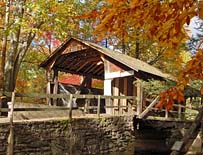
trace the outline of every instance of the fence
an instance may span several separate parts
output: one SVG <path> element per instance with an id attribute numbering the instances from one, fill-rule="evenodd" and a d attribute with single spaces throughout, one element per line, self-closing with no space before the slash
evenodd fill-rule
<path id="1" fill-rule="evenodd" d="M 106 105 L 102 108 L 108 109 L 112 109 L 112 111 L 116 109 L 118 111 L 118 115 L 122 115 L 122 109 L 128 109 L 125 111 L 129 112 L 126 114 L 133 115 L 138 115 L 137 118 L 146 118 L 148 115 L 150 111 L 156 111 L 163 112 L 166 114 L 164 116 L 167 120 L 169 117 L 169 113 L 177 115 L 180 120 L 183 115 L 185 115 L 185 109 L 189 109 L 190 116 L 191 114 L 190 110 L 199 110 L 196 108 L 191 107 L 193 106 L 184 106 L 179 104 L 175 104 L 174 107 L 176 107 L 176 110 L 170 110 L 170 113 L 168 110 L 164 109 L 159 109 L 155 108 L 156 103 L 157 103 L 159 98 L 158 97 L 153 100 L 148 101 L 152 103 L 146 107 L 142 107 L 142 112 L 139 114 L 136 113 L 136 108 L 138 108 L 137 101 L 137 97 L 135 96 L 117 96 L 97 95 L 89 95 L 83 94 L 85 95 L 77 94 L 49 94 L 29 93 L 17 93 L 5 92 L 7 93 L 3 93 L 8 97 L 12 97 L 13 101 L 10 103 L 10 107 L 8 108 L 0 108 L 0 112 L 9 112 L 10 115 L 11 111 L 12 111 L 11 107 L 15 107 L 13 105 L 15 101 L 15 98 L 19 98 L 17 97 L 24 98 L 26 97 L 31 98 L 35 98 L 48 99 L 50 98 L 55 99 L 59 99 L 64 98 L 68 100 L 69 100 L 69 107 L 60 107 L 52 106 L 44 108 L 14 108 L 13 111 L 44 111 L 65 110 L 69 110 L 68 116 L 70 120 L 71 118 L 72 120 L 73 103 L 73 99 L 93 99 L 97 100 L 97 104 L 92 106 L 88 104 L 84 104 L 84 107 L 79 107 L 79 109 L 85 111 L 87 115 L 89 111 L 90 110 L 94 110 L 96 113 L 98 117 L 100 117 L 101 105 L 101 100 L 105 100 L 110 102 L 110 105 Z M 122 105 L 118 104 L 119 105 L 114 105 L 113 102 L 115 100 L 122 100 L 124 99 L 128 101 L 126 105 Z M 112 116 L 116 113 L 112 112 Z"/>
<path id="2" fill-rule="evenodd" d="M 24 98 L 26 97 L 31 98 L 41 98 L 41 99 L 45 98 L 45 99 L 49 98 L 56 99 L 60 99 L 64 98 L 68 100 L 69 100 L 69 107 L 59 107 L 53 106 L 46 108 L 14 108 L 13 111 L 44 111 L 49 110 L 47 111 L 56 110 L 69 110 L 68 118 L 72 119 L 72 110 L 74 109 L 73 106 L 73 99 L 93 99 L 97 100 L 97 104 L 96 106 L 92 106 L 87 104 L 83 105 L 85 106 L 83 107 L 78 108 L 87 112 L 91 109 L 95 109 L 93 110 L 96 111 L 97 116 L 100 117 L 101 100 L 103 99 L 111 101 L 111 104 L 116 98 L 116 100 L 120 100 L 124 99 L 129 101 L 127 105 L 126 106 L 118 104 L 119 105 L 114 106 L 113 104 L 109 105 L 110 106 L 105 105 L 104 108 L 115 109 L 128 109 L 129 114 L 132 114 L 132 108 L 136 108 L 136 97 L 134 96 L 116 96 L 96 95 L 89 95 L 69 94 L 49 94 L 29 93 L 12 93 L 6 92 L 8 93 L 4 93 L 7 97 L 11 97 L 14 98 L 12 102 L 10 104 L 9 102 L 10 106 L 9 108 L 0 108 L 0 112 L 8 112 L 12 111 L 11 107 L 15 104 L 15 98 L 19 98 L 17 97 Z"/>

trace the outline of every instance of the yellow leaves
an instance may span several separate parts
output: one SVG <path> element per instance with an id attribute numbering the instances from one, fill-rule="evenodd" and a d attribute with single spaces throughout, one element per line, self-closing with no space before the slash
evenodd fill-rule
<path id="1" fill-rule="evenodd" d="M 129 2 L 126 0 L 105 0 L 106 4 L 100 8 L 100 13 L 95 13 L 95 16 L 91 15 L 94 18 L 98 18 L 101 22 L 97 28 L 95 32 L 99 35 L 104 33 L 110 36 L 112 35 L 120 37 L 122 39 L 121 31 L 125 33 L 131 29 L 136 30 L 140 29 L 143 30 L 139 32 L 144 38 L 152 40 L 157 42 L 161 45 L 164 46 L 168 45 L 172 48 L 176 49 L 184 38 L 185 34 L 182 28 L 185 23 L 189 24 L 191 18 L 195 13 L 195 5 L 192 4 L 195 3 L 191 0 L 176 0 L 168 2 L 169 1 L 164 1 L 160 2 L 159 0 L 149 1 L 151 0 L 132 0 Z M 131 36 L 136 35 L 132 33 Z"/>
<path id="2" fill-rule="evenodd" d="M 182 92 L 183 92 L 185 88 L 189 83 L 191 79 L 198 79 L 203 80 L 203 51 L 200 49 L 199 49 L 195 56 L 193 56 L 191 60 L 186 63 L 185 68 L 178 76 L 177 80 L 177 84 L 176 87 L 173 87 L 160 94 L 160 100 L 158 104 L 157 105 L 158 108 L 164 107 L 169 110 L 173 107 L 174 101 L 174 100 L 180 103 L 184 101 L 184 96 Z M 200 92 L 203 96 L 203 85 L 200 89 Z"/>

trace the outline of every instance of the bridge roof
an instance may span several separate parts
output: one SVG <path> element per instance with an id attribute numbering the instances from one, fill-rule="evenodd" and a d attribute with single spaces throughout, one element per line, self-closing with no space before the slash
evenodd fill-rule
<path id="1" fill-rule="evenodd" d="M 140 75 L 138 76 L 145 79 L 151 78 L 160 79 L 165 78 L 173 80 L 175 79 L 171 75 L 164 73 L 160 70 L 142 61 L 121 53 L 103 47 L 91 42 L 78 39 L 74 38 L 71 38 L 67 40 L 60 46 L 44 61 L 39 66 L 48 69 L 46 70 L 55 69 L 62 71 L 82 75 L 86 75 L 90 74 L 94 77 L 100 79 L 104 79 L 104 64 L 102 63 L 104 59 L 107 59 L 113 63 L 127 70 L 134 70 L 136 75 Z"/>

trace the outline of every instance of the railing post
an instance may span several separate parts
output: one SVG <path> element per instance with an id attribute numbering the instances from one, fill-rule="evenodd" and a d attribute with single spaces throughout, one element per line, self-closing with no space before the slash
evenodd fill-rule
<path id="1" fill-rule="evenodd" d="M 178 109 L 178 118 L 181 119 L 181 104 L 179 104 Z"/>
<path id="2" fill-rule="evenodd" d="M 89 99 L 85 99 L 84 111 L 85 113 L 89 113 L 90 100 Z"/>
<path id="3" fill-rule="evenodd" d="M 72 120 L 72 104 L 73 94 L 70 94 L 69 103 L 70 107 L 69 112 L 69 119 Z"/>
<path id="4" fill-rule="evenodd" d="M 118 102 L 118 116 L 120 116 L 121 112 L 121 106 L 120 108 L 121 104 L 121 99 L 119 97 Z"/>
<path id="5" fill-rule="evenodd" d="M 169 110 L 165 109 L 165 118 L 168 118 L 168 111 Z"/>
<path id="6" fill-rule="evenodd" d="M 98 95 L 98 99 L 97 112 L 97 116 L 100 117 L 100 104 L 101 102 L 100 97 L 101 99 L 100 95 Z"/>
<path id="7" fill-rule="evenodd" d="M 113 102 L 114 98 L 110 97 L 109 99 L 111 108 L 110 107 L 111 111 L 111 113 L 114 117 L 115 115 L 114 105 Z"/>
<path id="8" fill-rule="evenodd" d="M 10 131 L 8 139 L 8 142 L 7 155 L 13 155 L 14 139 L 13 140 L 14 136 L 14 132 L 13 119 L 14 106 L 15 100 L 15 92 L 12 92 L 12 95 L 10 107 L 9 119 L 10 123 Z"/>
<path id="9" fill-rule="evenodd" d="M 128 100 L 127 104 L 128 108 L 127 106 L 128 110 L 126 111 L 128 111 L 128 115 L 132 115 L 133 111 L 132 107 L 133 109 L 132 105 L 128 99 L 127 102 Z"/>
<path id="10" fill-rule="evenodd" d="M 189 116 L 192 117 L 192 97 L 190 97 L 190 101 L 189 106 L 190 107 L 189 112 Z"/>

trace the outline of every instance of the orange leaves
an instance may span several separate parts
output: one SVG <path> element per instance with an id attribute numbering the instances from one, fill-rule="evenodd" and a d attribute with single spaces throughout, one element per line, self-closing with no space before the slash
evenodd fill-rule
<path id="1" fill-rule="evenodd" d="M 183 74 L 187 75 L 188 78 L 193 79 L 199 79 L 203 80 L 203 51 L 200 49 L 199 49 L 196 55 L 186 64 L 185 69 Z"/>
<path id="2" fill-rule="evenodd" d="M 87 16 L 87 18 L 91 17 L 99 19 L 100 23 L 96 29 L 96 34 L 105 36 L 106 35 L 112 36 L 112 35 L 120 37 L 122 40 L 123 34 L 129 33 L 129 30 L 133 30 L 130 35 L 133 36 L 138 36 L 137 32 L 133 34 L 136 30 L 140 30 L 139 32 L 141 37 L 148 39 L 158 42 L 161 45 L 169 45 L 169 47 L 176 48 L 179 44 L 184 38 L 185 34 L 183 30 L 183 26 L 185 23 L 189 24 L 190 18 L 196 14 L 195 9 L 196 6 L 192 0 L 176 0 L 168 2 L 169 1 L 163 1 L 155 0 L 157 1 L 145 0 L 131 0 L 130 2 L 126 0 L 105 0 L 106 3 L 98 9 L 98 12 L 93 11 L 90 16 Z"/>
<path id="3" fill-rule="evenodd" d="M 163 92 L 159 95 L 160 97 L 158 104 L 156 106 L 157 108 L 161 108 L 164 107 L 168 110 L 171 110 L 172 109 L 175 102 L 176 100 L 179 104 L 180 103 L 185 101 L 184 96 L 181 90 L 178 89 L 178 87 L 173 87 Z"/>
<path id="4" fill-rule="evenodd" d="M 199 1 L 198 6 L 198 13 L 200 18 L 203 19 L 203 9 L 202 11 L 203 7 L 203 1 Z"/>
<path id="5" fill-rule="evenodd" d="M 203 95 L 203 85 L 200 89 L 200 94 Z"/>
<path id="6" fill-rule="evenodd" d="M 98 17 L 100 13 L 96 10 L 92 10 L 92 11 L 84 14 L 80 16 L 75 16 L 76 20 L 78 18 L 84 18 L 88 19 L 93 18 L 93 19 L 97 17 L 97 15 Z"/>
<path id="7" fill-rule="evenodd" d="M 7 4 L 4 2 L 0 1 L 0 6 L 5 6 Z"/>
<path id="8" fill-rule="evenodd" d="M 193 56 L 191 60 L 187 62 L 183 71 L 179 74 L 177 79 L 177 83 L 176 87 L 173 87 L 165 91 L 160 94 L 160 100 L 158 104 L 157 105 L 158 108 L 160 108 L 164 107 L 169 110 L 173 107 L 174 102 L 176 101 L 179 103 L 184 102 L 184 96 L 182 92 L 183 92 L 185 87 L 189 84 L 190 80 L 197 79 L 203 80 L 203 51 L 200 49 L 199 49 L 195 56 Z M 200 89 L 200 92 L 203 96 L 203 85 Z"/>
<path id="9" fill-rule="evenodd" d="M 173 107 L 174 101 L 176 101 L 179 103 L 183 102 L 184 100 L 184 96 L 182 92 L 184 91 L 184 89 L 191 79 L 198 79 L 203 80 L 203 51 L 200 49 L 199 49 L 196 55 L 189 61 L 187 63 L 184 70 L 181 72 L 180 73 L 177 79 L 177 83 L 176 87 L 173 87 L 165 91 L 160 94 L 160 100 L 158 104 L 157 105 L 158 108 L 164 107 L 169 110 Z M 200 89 L 200 92 L 203 96 L 203 85 Z"/>

